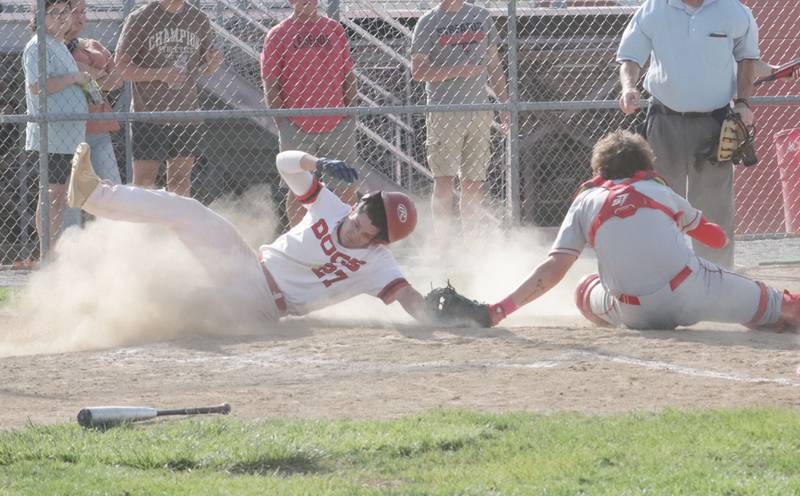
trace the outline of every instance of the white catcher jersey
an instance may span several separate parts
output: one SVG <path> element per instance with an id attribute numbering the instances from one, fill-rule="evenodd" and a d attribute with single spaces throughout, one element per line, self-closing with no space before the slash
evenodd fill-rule
<path id="1" fill-rule="evenodd" d="M 302 314 L 334 304 L 364 293 L 380 298 L 387 304 L 394 301 L 397 290 L 408 285 L 390 251 L 384 245 L 372 245 L 362 249 L 350 249 L 342 246 L 338 237 L 338 227 L 352 209 L 327 188 L 322 188 L 314 202 L 307 206 L 308 212 L 299 224 L 270 244 L 261 246 L 259 250 L 265 263 L 285 297 L 290 314 Z"/>
<path id="2" fill-rule="evenodd" d="M 688 244 L 684 233 L 697 227 L 703 214 L 666 186 L 654 180 L 641 180 L 631 184 L 637 191 L 679 214 L 676 221 L 661 211 L 650 208 L 640 208 L 632 216 L 624 218 L 613 217 L 605 221 L 596 232 L 594 248 L 597 254 L 599 273 L 604 286 L 613 294 L 649 294 L 663 287 L 688 264 L 694 255 Z M 594 187 L 580 193 L 573 202 L 561 226 L 550 253 L 564 253 L 579 256 L 588 241 L 590 230 L 610 191 L 601 187 Z M 615 201 L 625 204 L 625 195 L 620 195 Z"/>

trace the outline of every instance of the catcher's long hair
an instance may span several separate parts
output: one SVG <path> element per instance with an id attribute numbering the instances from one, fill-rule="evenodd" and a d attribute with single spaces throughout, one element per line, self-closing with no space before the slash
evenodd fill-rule
<path id="1" fill-rule="evenodd" d="M 591 167 L 594 174 L 605 179 L 619 179 L 632 177 L 639 170 L 653 170 L 655 162 L 655 155 L 652 149 L 645 139 L 640 135 L 623 130 L 617 130 L 601 138 L 593 147 L 591 161 Z"/>

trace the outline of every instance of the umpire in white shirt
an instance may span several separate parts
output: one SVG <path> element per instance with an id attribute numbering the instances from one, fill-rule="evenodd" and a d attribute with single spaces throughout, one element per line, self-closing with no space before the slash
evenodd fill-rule
<path id="1" fill-rule="evenodd" d="M 646 126 L 646 136 L 657 156 L 656 170 L 665 177 L 674 190 L 703 212 L 710 221 L 719 223 L 732 241 L 735 224 L 735 214 L 732 164 L 708 161 L 715 151 L 721 123 L 727 108 L 732 104 L 747 125 L 752 125 L 753 117 L 748 99 L 753 91 L 753 65 L 760 57 L 758 45 L 758 29 L 750 10 L 738 0 L 646 0 L 627 25 L 617 52 L 622 90 L 619 102 L 623 113 L 630 114 L 640 107 L 640 96 L 637 85 L 642 67 L 650 60 L 643 87 L 652 95 Z M 715 250 L 696 242 L 694 248 L 697 254 L 725 268 L 733 267 L 733 241 L 723 249 Z"/>

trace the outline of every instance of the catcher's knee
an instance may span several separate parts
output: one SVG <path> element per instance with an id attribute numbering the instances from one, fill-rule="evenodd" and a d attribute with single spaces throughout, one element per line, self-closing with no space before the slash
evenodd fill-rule
<path id="1" fill-rule="evenodd" d="M 598 325 L 605 326 L 609 324 L 606 321 L 594 313 L 591 308 L 590 301 L 591 291 L 600 285 L 600 279 L 598 273 L 593 273 L 585 276 L 580 280 L 575 290 L 575 303 L 582 315 L 588 320 Z"/>

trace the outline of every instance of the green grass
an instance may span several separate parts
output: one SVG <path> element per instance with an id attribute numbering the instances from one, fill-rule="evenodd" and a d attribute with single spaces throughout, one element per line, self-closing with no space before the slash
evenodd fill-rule
<path id="1" fill-rule="evenodd" d="M 1 287 L 0 288 L 0 306 L 4 305 L 9 303 L 14 294 L 13 290 L 9 288 Z"/>
<path id="2" fill-rule="evenodd" d="M 671 410 L 656 414 L 631 414 L 607 417 L 590 417 L 573 414 L 540 415 L 528 414 L 491 415 L 456 411 L 437 412 L 390 421 L 357 421 L 271 420 L 249 424 L 233 418 L 199 418 L 124 426 L 103 431 L 82 429 L 76 425 L 32 426 L 22 431 L 0 432 L 0 493 L 19 494 L 337 494 L 578 495 L 690 494 L 695 495 L 800 495 L 800 412 L 784 409 L 739 409 L 690 412 Z"/>

